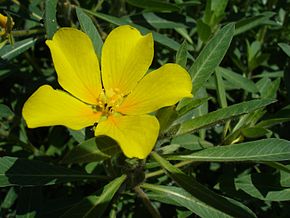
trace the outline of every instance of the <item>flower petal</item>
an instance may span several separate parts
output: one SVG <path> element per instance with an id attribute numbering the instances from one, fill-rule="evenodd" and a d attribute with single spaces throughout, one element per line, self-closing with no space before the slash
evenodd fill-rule
<path id="1" fill-rule="evenodd" d="M 104 87 L 106 91 L 117 90 L 121 93 L 125 95 L 129 93 L 135 87 L 138 82 L 146 73 L 150 66 L 154 55 L 153 46 L 153 38 L 151 32 L 143 37 L 138 30 L 130 26 L 126 25 L 115 28 L 108 36 L 103 46 L 101 63 L 102 69 L 102 78 Z"/>
<path id="2" fill-rule="evenodd" d="M 22 113 L 25 120 L 29 128 L 33 128 L 38 127 L 56 125 L 63 125 L 75 130 L 90 126 L 97 122 L 101 114 L 93 111 L 91 107 L 73 97 L 67 93 L 59 90 L 54 90 L 51 86 L 43 85 L 28 99 L 24 105 Z"/>
<path id="3" fill-rule="evenodd" d="M 136 87 L 128 96 L 117 110 L 121 113 L 125 114 L 134 115 L 143 114 L 147 113 L 152 112 L 162 107 L 172 105 L 176 103 L 180 100 L 185 97 L 192 97 L 191 91 L 192 87 L 191 79 L 187 71 L 180 66 L 176 64 L 165 64 L 165 65 L 154 71 L 145 76 Z"/>
<path id="4" fill-rule="evenodd" d="M 60 28 L 54 35 L 52 40 L 47 40 L 46 43 L 49 46 L 54 64 L 58 77 L 58 81 L 62 87 L 76 97 L 87 103 L 96 104 L 97 99 L 102 89 L 100 74 L 99 62 L 90 39 L 86 34 L 79 30 L 72 28 Z"/>
<path id="5" fill-rule="evenodd" d="M 137 116 L 110 116 L 107 120 L 100 122 L 97 126 L 95 130 L 95 135 L 106 135 L 112 138 L 118 142 L 122 150 L 126 156 L 130 158 L 135 157 L 141 159 L 145 159 L 152 150 L 154 146 L 158 136 L 159 130 L 159 123 L 157 119 L 153 116 L 147 115 L 141 115 Z"/>

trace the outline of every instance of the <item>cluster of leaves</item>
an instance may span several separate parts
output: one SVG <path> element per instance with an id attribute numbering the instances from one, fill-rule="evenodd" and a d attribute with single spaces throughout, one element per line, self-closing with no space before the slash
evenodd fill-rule
<path id="1" fill-rule="evenodd" d="M 159 0 L 113 0 L 103 1 L 52 0 L 8 1 L 0 1 L 0 12 L 11 16 L 15 24 L 8 36 L 1 31 L 0 70 L 0 185 L 0 215 L 4 217 L 137 217 L 177 217 L 182 218 L 192 216 L 211 217 L 287 217 L 290 213 L 286 202 L 290 200 L 290 138 L 288 133 L 290 116 L 290 79 L 289 75 L 290 41 L 289 12 L 282 8 L 290 4 L 287 0 L 278 1 L 266 0 L 262 1 L 192 0 L 163 1 Z M 47 38 L 51 38 L 59 26 L 74 26 L 89 34 L 99 58 L 104 38 L 113 27 L 129 23 L 143 33 L 152 32 L 155 42 L 155 57 L 151 68 L 156 68 L 167 62 L 175 62 L 188 69 L 193 81 L 193 98 L 184 100 L 174 106 L 160 109 L 156 114 L 162 127 L 155 149 L 146 161 L 125 158 L 114 141 L 106 137 L 94 138 L 91 128 L 75 131 L 59 126 L 47 128 L 28 129 L 21 115 L 22 103 L 42 84 L 50 84 L 59 88 L 49 52 L 44 42 Z"/>

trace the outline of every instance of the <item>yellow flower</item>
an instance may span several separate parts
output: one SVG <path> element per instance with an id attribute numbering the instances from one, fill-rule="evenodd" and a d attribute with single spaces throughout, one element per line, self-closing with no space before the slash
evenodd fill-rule
<path id="1" fill-rule="evenodd" d="M 5 29 L 6 27 L 8 18 L 0 13 L 0 27 Z"/>
<path id="2" fill-rule="evenodd" d="M 151 33 L 143 36 L 133 27 L 126 25 L 114 29 L 108 36 L 103 46 L 101 61 L 101 69 L 91 41 L 87 35 L 77 29 L 69 28 L 61 28 L 55 34 L 52 40 L 45 41 L 50 48 L 59 83 L 65 91 L 55 90 L 50 85 L 42 85 L 26 102 L 23 109 L 23 115 L 29 128 L 54 125 L 63 125 L 76 130 L 98 123 L 95 129 L 95 136 L 106 135 L 117 141 L 125 155 L 130 158 L 135 157 L 142 159 L 146 158 L 153 148 L 159 134 L 159 123 L 155 116 L 146 114 L 165 106 L 173 105 L 184 97 L 191 97 L 191 79 L 186 70 L 176 64 L 166 64 L 158 69 L 146 74 L 153 59 L 153 38 Z"/>

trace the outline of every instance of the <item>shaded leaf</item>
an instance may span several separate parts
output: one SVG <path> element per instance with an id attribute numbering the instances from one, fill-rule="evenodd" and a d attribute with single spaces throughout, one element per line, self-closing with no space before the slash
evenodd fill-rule
<path id="1" fill-rule="evenodd" d="M 62 167 L 51 165 L 47 163 L 39 161 L 10 157 L 0 157 L 0 187 L 11 186 L 15 185 L 24 186 L 34 186 L 49 185 L 58 183 L 62 183 L 86 179 L 102 179 L 105 177 L 91 174 L 88 174 L 70 169 Z"/>
<path id="2" fill-rule="evenodd" d="M 175 22 L 162 18 L 158 16 L 154 13 L 150 12 L 146 13 L 142 13 L 143 16 L 150 25 L 157 29 L 166 29 L 181 28 L 185 28 L 188 27 L 184 24 L 180 22 Z"/>
<path id="3" fill-rule="evenodd" d="M 125 1 L 132 5 L 136 7 L 147 9 L 151 11 L 168 11 L 166 12 L 174 11 L 178 11 L 179 9 L 179 7 L 177 5 L 169 3 L 156 0 L 127 0 Z"/>
<path id="4" fill-rule="evenodd" d="M 102 192 L 100 196 L 91 196 L 87 197 L 75 206 L 73 207 L 64 214 L 63 214 L 62 218 L 76 218 L 80 217 L 87 218 L 93 218 L 104 217 L 102 216 L 111 200 L 122 184 L 126 179 L 126 175 L 122 175 L 109 183 L 104 187 Z"/>
<path id="5" fill-rule="evenodd" d="M 87 140 L 75 147 L 66 155 L 62 161 L 62 163 L 68 164 L 75 163 L 86 163 L 90 162 L 101 161 L 109 158 L 113 155 L 120 152 L 120 150 L 118 144 L 113 140 L 108 137 L 102 136 L 100 137 L 92 138 Z"/>
<path id="6" fill-rule="evenodd" d="M 290 46 L 288 44 L 284 43 L 278 43 L 279 47 L 284 51 L 284 53 L 288 55 L 289 58 L 290 56 Z"/>

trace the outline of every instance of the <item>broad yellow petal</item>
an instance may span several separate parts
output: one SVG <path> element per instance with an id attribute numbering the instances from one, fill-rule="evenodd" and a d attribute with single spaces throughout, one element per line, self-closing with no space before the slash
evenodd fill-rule
<path id="1" fill-rule="evenodd" d="M 28 127 L 31 128 L 46 126 L 57 125 L 63 125 L 75 130 L 90 126 L 97 122 L 100 116 L 99 112 L 97 113 L 92 110 L 91 106 L 87 105 L 73 97 L 67 93 L 59 90 L 55 90 L 51 87 L 47 85 L 43 85 L 28 99 L 24 105 L 22 113 Z"/>
<path id="2" fill-rule="evenodd" d="M 192 86 L 191 79 L 187 71 L 180 66 L 176 64 L 165 64 L 165 65 L 154 71 L 145 76 L 136 87 L 133 91 L 124 101 L 118 109 L 118 111 L 124 114 L 134 115 L 143 114 L 147 113 L 152 112 L 162 107 L 172 105 L 176 103 L 180 100 L 185 97 L 192 97 L 191 92 Z"/>
<path id="3" fill-rule="evenodd" d="M 51 52 L 53 61 L 58 77 L 58 81 L 62 87 L 76 97 L 87 103 L 96 104 L 97 99 L 102 89 L 100 75 L 99 63 L 90 38 L 86 34 L 79 30 L 72 28 L 60 28 L 54 35 L 52 40 L 47 40 L 46 43 L 49 47 Z"/>
<path id="4" fill-rule="evenodd" d="M 97 126 L 95 130 L 95 135 L 106 135 L 112 138 L 118 142 L 122 150 L 127 157 L 131 158 L 135 157 L 141 159 L 145 159 L 152 150 L 154 146 L 158 136 L 159 130 L 159 125 L 158 121 L 154 116 L 146 115 L 141 115 L 137 116 L 110 116 L 107 120 L 100 122 Z"/>
<path id="5" fill-rule="evenodd" d="M 115 28 L 108 36 L 103 46 L 101 62 L 102 72 L 102 78 L 104 87 L 106 91 L 117 90 L 121 93 L 125 95 L 129 93 L 136 85 L 139 80 L 144 76 L 152 62 L 154 52 L 153 49 L 153 38 L 151 32 L 143 37 L 138 30 L 130 26 L 126 25 Z"/>

